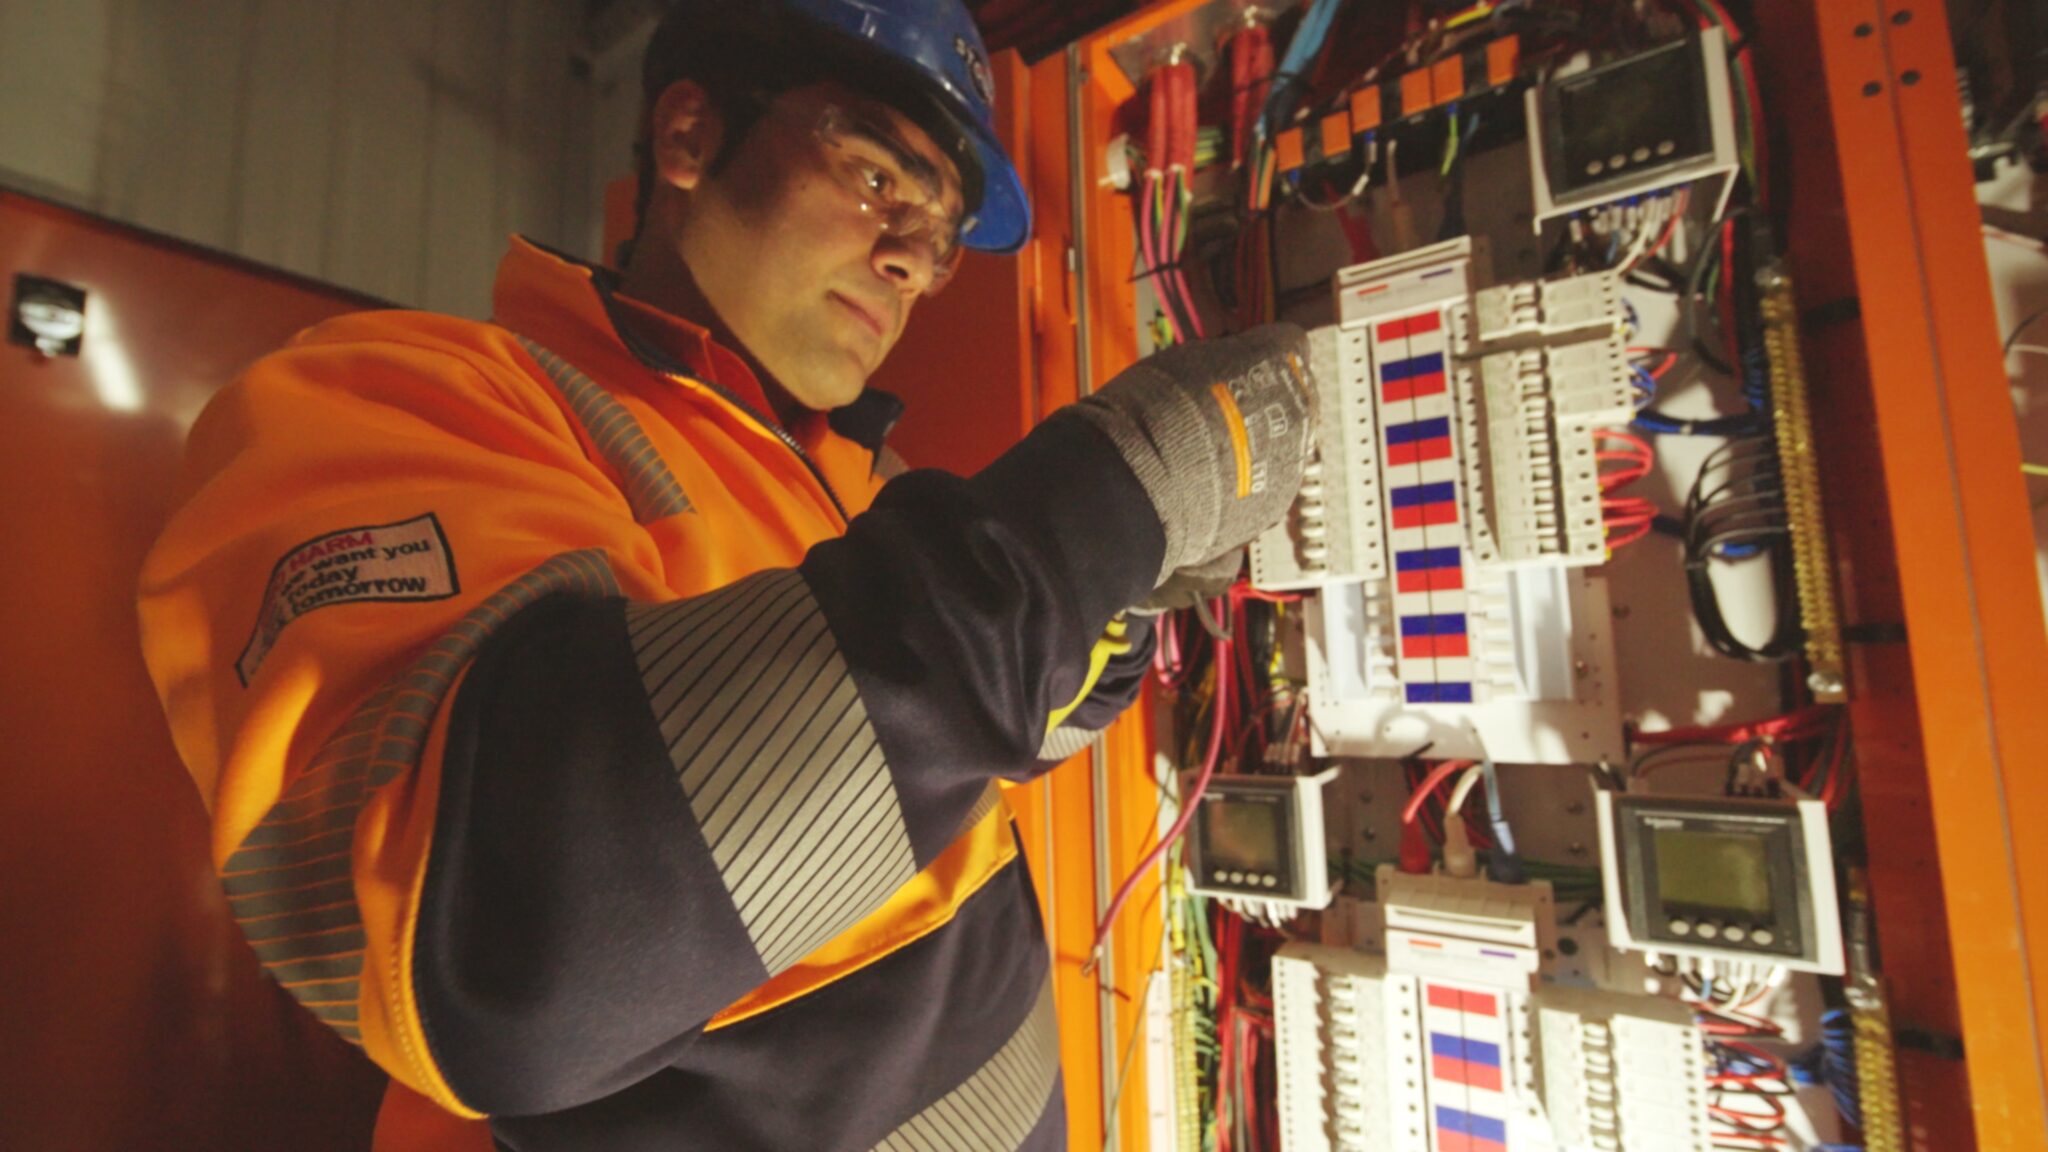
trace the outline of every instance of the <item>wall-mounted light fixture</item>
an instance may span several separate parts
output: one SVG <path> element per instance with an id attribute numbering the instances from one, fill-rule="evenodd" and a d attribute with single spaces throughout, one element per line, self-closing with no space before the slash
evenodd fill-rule
<path id="1" fill-rule="evenodd" d="M 9 313 L 8 338 L 10 343 L 32 347 L 45 356 L 77 356 L 81 349 L 87 293 L 83 289 L 57 281 L 25 274 L 17 274 L 14 279 L 13 303 Z"/>

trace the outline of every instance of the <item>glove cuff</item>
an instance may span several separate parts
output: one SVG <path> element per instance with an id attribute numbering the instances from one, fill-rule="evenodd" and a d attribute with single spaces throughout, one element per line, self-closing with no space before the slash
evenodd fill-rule
<path id="1" fill-rule="evenodd" d="M 1101 430 L 1117 448 L 1153 504 L 1162 525 L 1166 545 L 1155 587 L 1180 567 L 1197 561 L 1216 533 L 1220 508 L 1212 478 L 1222 466 L 1217 438 L 1195 402 L 1169 378 L 1142 365 L 1127 370 L 1116 393 L 1091 395 L 1067 410 Z"/>

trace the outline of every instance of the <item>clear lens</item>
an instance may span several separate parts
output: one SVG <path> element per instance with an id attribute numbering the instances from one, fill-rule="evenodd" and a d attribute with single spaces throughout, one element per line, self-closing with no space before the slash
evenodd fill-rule
<path id="1" fill-rule="evenodd" d="M 831 167 L 865 213 L 877 221 L 884 234 L 903 240 L 922 240 L 931 258 L 932 275 L 924 294 L 937 294 L 957 267 L 961 257 L 960 222 L 940 207 L 941 197 L 930 181 L 909 175 L 899 158 L 913 155 L 908 148 L 884 129 L 852 120 L 839 107 L 828 105 L 821 115 L 816 133 Z M 903 199 L 905 189 L 914 189 L 913 199 Z"/>

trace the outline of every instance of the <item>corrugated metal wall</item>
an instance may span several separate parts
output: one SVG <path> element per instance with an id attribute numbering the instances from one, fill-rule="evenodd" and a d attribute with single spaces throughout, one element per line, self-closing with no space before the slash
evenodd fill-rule
<path id="1" fill-rule="evenodd" d="M 603 181 L 624 173 L 630 163 L 612 105 L 635 102 L 627 68 L 573 64 L 584 26 L 579 0 L 0 0 L 0 183 L 408 305 L 474 316 L 486 314 L 491 277 L 506 235 L 516 231 L 580 254 L 595 255 Z"/>

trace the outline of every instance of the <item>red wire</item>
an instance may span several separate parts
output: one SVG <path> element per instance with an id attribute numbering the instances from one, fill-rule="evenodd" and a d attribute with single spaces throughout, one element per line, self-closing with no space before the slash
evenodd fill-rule
<path id="1" fill-rule="evenodd" d="M 1825 705 L 1810 705 L 1781 716 L 1750 722 L 1724 725 L 1677 728 L 1653 732 L 1634 732 L 1632 741 L 1639 744 L 1715 743 L 1736 744 L 1767 738 L 1782 742 L 1798 741 L 1824 735 L 1831 708 Z"/>
<path id="2" fill-rule="evenodd" d="M 1734 318 L 1735 245 L 1734 241 L 1735 219 L 1725 221 L 1722 229 L 1721 250 L 1720 300 L 1717 304 L 1717 310 L 1728 345 L 1729 363 L 1739 366 L 1741 361 L 1737 330 Z"/>
<path id="3" fill-rule="evenodd" d="M 1232 641 L 1218 638 L 1215 642 L 1214 666 L 1216 679 L 1211 706 L 1213 717 L 1211 738 L 1203 767 L 1182 803 L 1180 812 L 1171 828 L 1123 881 L 1099 923 L 1083 971 L 1084 975 L 1092 972 L 1114 922 L 1140 879 L 1148 874 L 1172 844 L 1182 835 L 1192 818 L 1220 760 L 1228 729 L 1231 695 Z M 1222 613 L 1221 601 L 1217 601 L 1216 612 Z"/>
<path id="4" fill-rule="evenodd" d="M 1677 361 L 1678 355 L 1675 351 L 1663 350 L 1663 358 L 1655 367 L 1644 369 L 1653 379 L 1660 379 Z M 1648 347 L 1635 347 L 1627 349 L 1629 356 L 1634 356 L 1661 351 L 1659 349 Z"/>
<path id="5" fill-rule="evenodd" d="M 1249 144 L 1249 91 L 1251 83 L 1251 37 L 1257 26 L 1251 25 L 1234 34 L 1226 41 L 1224 50 L 1230 66 L 1231 104 L 1230 134 L 1232 153 L 1231 167 L 1234 171 L 1242 167 Z"/>
<path id="6" fill-rule="evenodd" d="M 1147 80 L 1147 118 L 1145 136 L 1146 153 L 1145 161 L 1148 172 L 1164 172 L 1170 164 L 1168 134 L 1169 124 L 1166 110 L 1168 101 L 1168 84 L 1164 69 L 1155 69 Z"/>
<path id="7" fill-rule="evenodd" d="M 1403 824 L 1413 823 L 1425 800 L 1447 780 L 1459 772 L 1472 766 L 1475 762 L 1467 760 L 1448 760 L 1440 763 L 1414 791 L 1402 812 Z"/>

